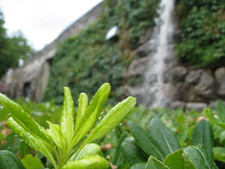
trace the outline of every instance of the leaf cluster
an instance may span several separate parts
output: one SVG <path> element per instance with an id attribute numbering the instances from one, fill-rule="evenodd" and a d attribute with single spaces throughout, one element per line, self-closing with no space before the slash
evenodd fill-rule
<path id="1" fill-rule="evenodd" d="M 50 128 L 46 129 L 40 125 L 34 120 L 17 104 L 2 94 L 0 94 L 0 103 L 4 106 L 6 111 L 11 114 L 7 122 L 10 128 L 18 135 L 26 141 L 29 146 L 35 150 L 40 152 L 50 160 L 55 169 L 85 168 L 102 169 L 107 167 L 108 165 L 107 161 L 102 157 L 98 155 L 101 150 L 99 146 L 94 144 L 89 144 L 92 142 L 104 136 L 119 125 L 119 124 L 134 106 L 136 103 L 136 99 L 132 97 L 129 97 L 125 100 L 114 107 L 103 117 L 103 107 L 108 97 L 110 90 L 110 85 L 106 83 L 99 88 L 92 100 L 88 104 L 88 96 L 84 93 L 80 93 L 78 101 L 78 109 L 76 113 L 76 119 L 74 119 L 74 104 L 71 93 L 68 87 L 64 87 L 64 101 L 60 125 L 47 121 Z"/>
<path id="2" fill-rule="evenodd" d="M 190 146 L 181 147 L 178 140 L 173 132 L 164 124 L 157 118 L 153 118 L 150 123 L 150 124 L 146 129 L 141 127 L 135 123 L 131 122 L 130 129 L 132 136 L 124 138 L 118 149 L 121 150 L 120 154 L 123 158 L 113 161 L 115 165 L 118 165 L 118 168 L 123 168 L 125 161 L 132 169 L 139 168 L 147 169 L 149 168 L 162 169 L 160 168 L 170 169 L 179 169 L 186 168 L 193 169 L 208 168 L 212 168 L 217 169 L 217 167 L 212 159 L 213 141 L 213 137 L 212 130 L 209 124 L 206 120 L 202 120 L 198 122 L 193 131 L 191 139 Z M 119 162 L 124 159 L 123 163 Z"/>

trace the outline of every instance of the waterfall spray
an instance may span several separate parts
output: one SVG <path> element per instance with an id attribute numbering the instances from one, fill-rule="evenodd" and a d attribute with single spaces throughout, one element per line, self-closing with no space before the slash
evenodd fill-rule
<path id="1" fill-rule="evenodd" d="M 165 59 L 170 56 L 172 51 L 171 50 L 168 46 L 173 35 L 174 30 L 172 20 L 172 15 L 174 7 L 174 0 L 161 0 L 159 12 L 159 16 L 156 20 L 156 24 L 153 35 L 152 39 L 150 41 L 155 43 L 155 52 L 153 52 L 153 54 L 149 56 L 149 61 L 147 70 L 145 76 L 144 89 L 145 87 L 145 95 L 143 101 L 144 104 L 148 106 L 155 107 L 165 107 L 167 103 L 167 99 L 163 88 L 164 81 L 163 83 L 163 76 L 166 69 L 166 66 Z"/>

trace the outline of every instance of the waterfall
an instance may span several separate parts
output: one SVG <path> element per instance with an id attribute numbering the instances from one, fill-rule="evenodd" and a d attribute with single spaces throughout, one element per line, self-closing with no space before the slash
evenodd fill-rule
<path id="1" fill-rule="evenodd" d="M 169 57 L 170 56 L 172 51 L 169 47 L 169 45 L 172 39 L 174 30 L 173 25 L 172 19 L 172 15 L 174 7 L 174 0 L 161 0 L 159 11 L 159 15 L 157 19 L 155 21 L 156 25 L 154 29 L 153 36 L 150 41 L 150 45 L 154 45 L 154 51 L 147 57 L 149 57 L 149 61 L 147 70 L 145 74 L 144 86 L 144 90 L 145 92 L 143 98 L 143 104 L 153 107 L 165 107 L 168 101 L 168 100 L 165 94 L 164 87 L 164 81 L 163 79 L 164 73 L 167 67 L 167 63 L 165 63 L 165 59 Z"/>

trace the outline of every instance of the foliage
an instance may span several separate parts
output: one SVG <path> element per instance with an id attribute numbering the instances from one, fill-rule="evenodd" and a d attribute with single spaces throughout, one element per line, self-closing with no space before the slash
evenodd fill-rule
<path id="1" fill-rule="evenodd" d="M 134 106 L 136 102 L 136 98 L 129 97 L 125 100 L 114 107 L 103 117 L 102 113 L 103 107 L 108 97 L 110 90 L 110 85 L 106 83 L 102 85 L 94 96 L 89 105 L 88 104 L 88 97 L 85 93 L 81 93 L 78 100 L 78 109 L 76 115 L 76 119 L 73 118 L 74 112 L 74 105 L 70 90 L 66 86 L 64 89 L 64 103 L 60 125 L 52 123 L 48 121 L 49 129 L 46 129 L 41 126 L 35 121 L 17 104 L 2 94 L 0 94 L 0 102 L 10 114 L 11 117 L 7 120 L 8 124 L 12 130 L 27 142 L 30 147 L 40 152 L 50 160 L 55 169 L 86 168 L 106 168 L 108 165 L 107 161 L 102 157 L 98 155 L 100 149 L 98 145 L 90 144 L 93 141 L 102 137 L 111 131 L 118 125 Z"/>
<path id="2" fill-rule="evenodd" d="M 115 1 L 113 0 L 107 0 L 103 2 L 103 8 L 102 13 L 95 23 L 92 24 L 75 36 L 67 39 L 59 45 L 52 63 L 48 89 L 45 95 L 45 100 L 49 100 L 51 98 L 55 98 L 56 103 L 61 103 L 63 99 L 61 86 L 69 86 L 76 97 L 81 92 L 86 92 L 92 95 L 99 85 L 101 81 L 109 82 L 114 90 L 113 91 L 112 95 L 115 100 L 122 96 L 120 95 L 121 86 L 125 83 L 123 79 L 123 75 L 127 68 L 130 61 L 136 57 L 131 51 L 144 42 L 143 39 L 146 35 L 146 31 L 150 29 L 154 24 L 153 18 L 154 18 L 158 4 L 158 1 L 154 0 L 142 0 L 144 1 L 126 0 Z M 117 26 L 119 28 L 119 32 L 116 36 L 109 40 L 105 38 L 107 33 L 113 26 Z"/>
<path id="3" fill-rule="evenodd" d="M 180 40 L 177 45 L 178 57 L 182 60 L 189 63 L 199 67 L 214 67 L 219 64 L 221 64 L 225 59 L 225 53 L 224 46 L 225 42 L 224 38 L 225 34 L 225 6 L 224 1 L 218 0 L 201 0 L 203 1 L 191 0 L 188 1 L 184 0 L 179 0 L 177 6 L 177 15 L 179 16 L 181 33 Z"/>
<path id="4" fill-rule="evenodd" d="M 99 153 L 109 160 L 112 166 L 114 165 L 119 169 L 124 169 L 129 168 L 133 169 L 156 168 L 158 169 L 163 168 L 180 169 L 184 168 L 188 169 L 211 168 L 223 168 L 225 163 L 224 159 L 225 153 L 223 134 L 224 130 L 224 113 L 225 107 L 221 102 L 217 101 L 215 110 L 207 109 L 205 111 L 206 118 L 203 114 L 195 111 L 185 112 L 181 110 L 174 110 L 160 109 L 150 110 L 140 106 L 134 109 L 124 122 L 119 125 L 117 129 L 111 132 L 101 139 L 97 139 L 96 144 L 87 144 L 82 151 L 74 154 L 85 158 L 77 164 L 71 163 L 67 166 L 68 168 L 72 165 L 78 167 L 84 159 L 92 161 L 92 168 L 97 167 L 98 155 L 96 162 L 92 159 L 86 158 L 87 153 L 92 156 Z M 25 167 L 29 166 L 31 160 L 38 165 L 42 165 L 39 160 L 39 159 L 43 160 L 43 156 L 36 154 L 36 156 L 27 155 L 31 150 L 25 150 L 27 147 L 18 135 L 16 138 L 12 132 L 5 140 L 9 143 L 3 143 L 8 147 L 12 146 L 9 150 L 15 153 L 20 157 L 22 162 Z M 111 108 L 111 106 L 105 108 L 103 112 L 108 112 Z M 49 164 L 44 162 L 45 167 L 52 168 Z M 81 148 L 83 140 L 82 140 L 78 147 Z M 19 149 L 20 153 L 16 153 L 15 149 Z M 102 132 L 96 130 L 97 134 Z M 104 154 L 100 153 L 102 148 Z M 45 118 L 40 118 L 40 120 L 45 120 Z M 109 148 L 105 147 L 110 144 Z M 35 155 L 34 151 L 32 154 Z M 27 107 L 32 107 L 32 105 Z"/>
<path id="5" fill-rule="evenodd" d="M 198 122 L 193 131 L 190 140 L 190 145 L 187 146 L 185 145 L 181 147 L 177 138 L 173 132 L 164 124 L 157 118 L 153 118 L 150 123 L 147 129 L 143 128 L 136 124 L 132 122 L 130 124 L 130 131 L 133 137 L 124 138 L 118 149 L 121 149 L 121 152 L 115 156 L 122 156 L 125 161 L 129 164 L 131 168 L 135 168 L 138 166 L 143 166 L 140 168 L 170 169 L 168 168 L 175 169 L 189 168 L 192 169 L 209 168 L 213 168 L 217 169 L 217 167 L 212 159 L 213 141 L 212 129 L 208 122 L 204 119 Z M 125 163 L 120 163 L 121 158 L 117 160 L 112 163 L 118 166 L 118 168 L 123 168 Z"/>
<path id="6" fill-rule="evenodd" d="M 4 169 L 8 168 L 13 169 L 25 169 L 25 168 L 20 161 L 13 153 L 6 150 L 0 150 L 0 169 Z"/>
<path id="7" fill-rule="evenodd" d="M 8 36 L 4 27 L 4 19 L 3 14 L 0 10 L 0 57 L 1 68 L 0 71 L 0 78 L 6 73 L 7 69 L 17 67 L 19 58 L 20 59 L 26 59 L 30 57 L 33 52 L 32 48 L 29 46 L 27 41 L 21 32 L 18 32 L 11 37 Z"/>
<path id="8" fill-rule="evenodd" d="M 136 168 L 141 169 L 147 167 L 147 162 L 151 159 L 151 165 L 160 162 L 159 167 L 163 165 L 170 168 L 176 169 L 175 165 L 179 168 L 188 168 L 194 169 L 203 168 L 224 168 L 224 159 L 225 155 L 224 140 L 218 139 L 224 130 L 215 129 L 215 125 L 209 121 L 202 113 L 195 111 L 186 112 L 179 110 L 174 110 L 160 109 L 150 110 L 140 106 L 134 110 L 117 130 L 117 143 L 115 145 L 115 151 L 109 151 L 114 155 L 111 158 L 111 163 L 119 169 L 128 168 L 134 169 Z M 216 118 L 224 116 L 225 107 L 219 100 L 213 112 Z M 177 146 L 177 141 L 179 146 L 175 149 L 173 149 L 174 142 Z M 182 167 L 182 164 L 186 166 Z"/>
<path id="9" fill-rule="evenodd" d="M 207 109 L 205 110 L 205 114 L 214 125 L 218 126 L 221 130 L 218 130 L 218 128 L 214 128 L 215 132 L 214 132 L 216 137 L 218 138 L 222 137 L 219 135 L 222 135 L 224 133 L 225 129 L 225 106 L 221 101 L 217 101 L 216 106 L 216 111 L 211 111 L 213 110 Z M 220 161 L 225 162 L 224 158 L 225 156 L 225 151 L 224 144 L 220 144 L 213 148 L 214 156 L 214 158 Z M 223 139 L 221 139 L 222 141 L 222 143 L 224 143 Z"/>

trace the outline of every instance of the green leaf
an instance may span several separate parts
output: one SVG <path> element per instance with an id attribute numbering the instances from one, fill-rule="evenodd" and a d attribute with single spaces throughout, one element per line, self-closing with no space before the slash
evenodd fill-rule
<path id="1" fill-rule="evenodd" d="M 185 169 L 196 169 L 192 163 L 191 161 L 187 160 L 185 162 Z"/>
<path id="2" fill-rule="evenodd" d="M 15 156 L 16 155 L 6 150 L 0 150 L 0 169 L 25 169 L 25 168 L 18 158 Z"/>
<path id="3" fill-rule="evenodd" d="M 169 168 L 174 169 L 195 169 L 195 168 L 192 163 L 184 158 L 184 151 L 180 149 L 181 150 L 178 150 L 174 152 L 173 153 L 168 155 L 164 161 L 164 164 L 168 166 Z"/>
<path id="4" fill-rule="evenodd" d="M 40 159 L 36 157 L 31 155 L 32 154 L 29 154 L 25 156 L 21 161 L 22 162 L 26 169 L 41 169 L 45 168 Z"/>
<path id="5" fill-rule="evenodd" d="M 66 141 L 64 134 L 63 134 L 60 126 L 56 124 L 50 123 L 52 122 L 47 121 L 47 122 L 49 125 L 49 129 L 47 129 L 47 133 L 51 138 L 56 146 L 62 151 L 66 148 L 65 144 L 66 145 L 65 139 Z"/>
<path id="6" fill-rule="evenodd" d="M 145 158 L 146 154 L 144 154 L 144 152 L 136 145 L 133 137 L 129 137 L 127 138 L 123 141 L 121 145 L 121 150 L 119 151 L 123 151 L 122 152 L 125 157 L 126 161 L 128 161 L 129 164 L 132 165 L 136 163 L 144 162 L 148 160 Z"/>
<path id="7" fill-rule="evenodd" d="M 99 145 L 92 143 L 90 144 L 88 144 L 84 146 L 81 150 L 82 151 L 77 151 L 70 159 L 69 161 L 72 161 L 79 160 L 85 157 L 90 156 L 96 155 L 98 154 L 100 155 L 102 153 L 101 148 Z"/>
<path id="8" fill-rule="evenodd" d="M 204 112 L 206 116 L 207 117 L 208 117 L 210 121 L 217 125 L 225 130 L 225 124 L 220 118 L 219 120 L 218 113 L 216 112 L 213 113 L 210 109 L 205 109 Z"/>
<path id="9" fill-rule="evenodd" d="M 206 151 L 203 151 L 205 150 L 201 148 L 196 146 L 191 146 L 184 149 L 185 154 L 187 157 L 192 163 L 196 169 L 218 169 L 218 168 L 215 164 L 212 158 L 212 157 L 209 156 Z"/>
<path id="10" fill-rule="evenodd" d="M 46 133 L 45 129 L 42 127 L 30 117 L 27 113 L 22 110 L 21 106 L 20 106 L 4 95 L 0 93 L 0 102 L 10 114 L 17 123 L 28 132 L 32 133 L 38 136 L 48 142 L 51 142 L 51 140 Z"/>
<path id="11" fill-rule="evenodd" d="M 136 124 L 135 123 L 131 123 L 130 128 L 131 132 L 135 139 L 137 145 L 146 153 L 150 156 L 151 155 L 161 160 L 165 157 L 164 156 L 156 143 L 156 141 L 149 137 L 147 133 L 147 131 L 140 127 Z"/>
<path id="12" fill-rule="evenodd" d="M 87 114 L 86 112 L 84 121 L 87 121 L 91 115 L 94 115 L 95 119 L 93 120 L 93 124 L 91 128 L 92 128 L 96 121 L 97 121 L 100 114 L 103 109 L 103 107 L 105 103 L 108 99 L 108 98 L 111 88 L 109 83 L 104 83 L 98 90 L 92 99 L 87 109 Z"/>
<path id="13" fill-rule="evenodd" d="M 119 168 L 122 164 L 123 166 L 125 162 L 124 163 L 125 159 L 124 156 L 122 154 L 121 149 L 121 145 L 125 138 L 126 138 L 130 135 L 126 132 L 123 132 L 119 139 L 117 143 L 117 148 L 116 146 L 115 154 L 111 162 L 111 163 Z"/>
<path id="14" fill-rule="evenodd" d="M 108 166 L 108 162 L 102 157 L 98 155 L 93 155 L 95 156 L 89 156 L 84 158 L 80 160 L 68 162 L 63 168 L 64 169 L 106 169 Z"/>
<path id="15" fill-rule="evenodd" d="M 185 169 L 184 159 L 183 154 L 184 153 L 183 150 L 178 150 L 174 152 L 173 153 L 168 155 L 164 161 L 164 165 L 165 163 L 169 168 L 174 169 Z"/>
<path id="16" fill-rule="evenodd" d="M 136 104 L 136 100 L 135 98 L 130 96 L 130 97 L 119 103 L 110 110 L 98 124 L 93 130 L 88 137 L 84 142 L 84 144 L 90 143 L 91 142 L 104 136 L 118 126 L 121 122 Z"/>
<path id="17" fill-rule="evenodd" d="M 211 127 L 208 122 L 204 119 L 200 121 L 196 124 L 196 125 L 193 132 L 191 141 L 191 145 L 195 146 L 200 145 L 206 150 L 209 155 L 212 155 L 213 141 L 213 133 Z"/>
<path id="18" fill-rule="evenodd" d="M 35 135 L 28 132 L 21 127 L 17 122 L 12 119 L 14 118 L 9 118 L 7 122 L 10 128 L 18 135 L 25 140 L 28 145 L 35 150 L 40 152 L 45 156 L 55 165 L 55 161 L 51 151 L 54 151 L 54 147 L 50 144 L 41 138 Z"/>
<path id="19" fill-rule="evenodd" d="M 100 113 L 103 109 L 103 107 L 108 98 L 108 97 L 110 90 L 110 86 L 108 83 L 104 83 L 98 90 L 91 101 L 91 102 L 86 111 L 84 116 L 81 120 L 80 123 L 82 124 L 81 127 L 76 128 L 74 137 L 72 143 L 74 145 L 80 141 L 93 127 L 98 119 L 99 115 L 100 117 Z"/>
<path id="20" fill-rule="evenodd" d="M 217 114 L 220 120 L 225 123 L 225 106 L 219 99 L 216 103 L 215 107 L 216 109 Z"/>
<path id="21" fill-rule="evenodd" d="M 30 146 L 29 148 L 28 144 L 26 144 L 24 140 L 21 140 L 19 146 L 19 150 L 18 148 L 20 158 L 24 158 L 26 155 L 30 153 Z"/>
<path id="22" fill-rule="evenodd" d="M 132 165 L 130 169 L 145 169 L 146 163 L 138 163 L 133 165 Z"/>
<path id="23" fill-rule="evenodd" d="M 213 149 L 214 159 L 224 162 L 225 162 L 225 148 L 223 147 L 214 147 Z"/>
<path id="24" fill-rule="evenodd" d="M 60 124 L 62 132 L 64 136 L 64 138 L 66 142 L 66 148 L 65 146 L 66 150 L 70 144 L 71 146 L 71 142 L 73 138 L 74 134 L 74 117 L 73 119 L 74 113 L 74 104 L 72 96 L 69 88 L 68 87 L 64 87 L 64 97 L 63 110 L 61 120 L 61 124 Z"/>
<path id="25" fill-rule="evenodd" d="M 160 161 L 155 158 L 156 157 L 150 156 L 150 158 L 149 158 L 147 163 L 145 169 L 169 169 L 169 167 L 164 164 Z"/>
<path id="26" fill-rule="evenodd" d="M 148 129 L 149 133 L 148 133 L 151 138 L 155 140 L 156 140 L 157 146 L 162 152 L 164 156 L 164 157 L 169 154 L 172 153 L 180 148 L 179 144 L 177 139 L 170 129 L 157 118 L 155 118 L 151 120 L 150 125 Z"/>
<path id="27" fill-rule="evenodd" d="M 76 125 L 75 130 L 80 129 L 80 125 L 81 126 L 83 121 L 85 121 L 85 115 L 88 105 L 88 97 L 85 93 L 81 93 L 79 96 L 78 103 L 78 107 L 76 119 Z"/>

